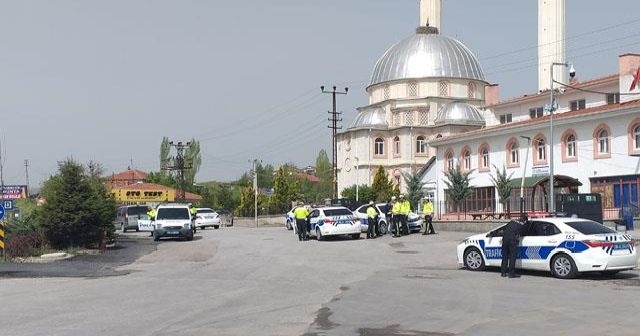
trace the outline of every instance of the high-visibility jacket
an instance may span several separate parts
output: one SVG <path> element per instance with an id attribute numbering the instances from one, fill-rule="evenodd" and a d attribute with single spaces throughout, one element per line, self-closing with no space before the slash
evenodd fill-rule
<path id="1" fill-rule="evenodd" d="M 411 206 L 409 201 L 407 200 L 405 200 L 398 203 L 402 204 L 400 206 L 400 214 L 404 215 L 408 215 L 409 214 L 411 210 Z"/>
<path id="2" fill-rule="evenodd" d="M 378 213 L 374 206 L 369 206 L 367 209 L 367 214 L 368 218 L 374 218 L 379 215 L 378 214 Z"/>
<path id="3" fill-rule="evenodd" d="M 305 219 L 309 216 L 309 212 L 306 208 L 306 207 L 301 206 L 294 209 L 293 213 L 295 219 Z"/>
<path id="4" fill-rule="evenodd" d="M 423 215 L 433 215 L 434 210 L 432 202 L 425 202 L 423 206 Z"/>
<path id="5" fill-rule="evenodd" d="M 149 218 L 150 219 L 154 220 L 156 216 L 156 212 L 155 209 L 150 209 L 147 213 L 147 214 Z"/>
<path id="6" fill-rule="evenodd" d="M 401 214 L 401 203 L 397 201 L 394 203 L 393 203 L 391 211 L 393 215 L 397 215 Z"/>
<path id="7" fill-rule="evenodd" d="M 197 209 L 195 207 L 191 207 L 189 210 L 191 215 L 194 216 L 197 214 Z"/>

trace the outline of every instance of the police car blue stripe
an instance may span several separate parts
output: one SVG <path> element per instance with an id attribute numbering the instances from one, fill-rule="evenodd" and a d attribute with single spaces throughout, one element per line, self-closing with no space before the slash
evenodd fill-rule
<path id="1" fill-rule="evenodd" d="M 580 253 L 585 251 L 589 248 L 585 243 L 578 241 L 564 241 L 556 246 L 520 246 L 518 259 L 525 259 L 534 260 L 541 259 L 546 260 L 555 249 L 561 248 L 566 249 L 573 253 Z M 485 248 L 485 243 L 482 239 L 479 244 L 487 259 L 502 259 L 502 247 L 489 247 Z"/>

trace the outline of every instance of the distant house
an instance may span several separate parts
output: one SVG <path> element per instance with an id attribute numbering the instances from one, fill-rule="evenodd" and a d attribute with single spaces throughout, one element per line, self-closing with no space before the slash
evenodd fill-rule
<path id="1" fill-rule="evenodd" d="M 109 176 L 107 181 L 109 188 L 125 186 L 133 184 L 145 182 L 146 178 L 148 177 L 148 173 L 140 170 L 128 168 L 127 170 L 118 173 L 114 173 L 110 176 Z"/>

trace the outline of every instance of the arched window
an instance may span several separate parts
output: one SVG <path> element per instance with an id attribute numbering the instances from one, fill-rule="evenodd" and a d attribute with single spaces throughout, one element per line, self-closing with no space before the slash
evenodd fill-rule
<path id="1" fill-rule="evenodd" d="M 533 152 L 533 165 L 542 165 L 547 164 L 547 143 L 546 139 L 543 134 L 539 134 L 533 138 L 531 145 Z"/>
<path id="2" fill-rule="evenodd" d="M 394 154 L 395 156 L 399 156 L 400 154 L 400 138 L 397 136 L 396 136 L 393 141 L 394 145 Z"/>
<path id="3" fill-rule="evenodd" d="M 471 82 L 469 82 L 468 85 L 468 98 L 475 98 L 476 90 L 476 88 L 475 83 Z"/>
<path id="4" fill-rule="evenodd" d="M 563 133 L 562 138 L 562 158 L 563 162 L 572 162 L 577 161 L 578 156 L 577 151 L 577 138 L 576 133 L 573 129 L 569 129 Z"/>
<path id="5" fill-rule="evenodd" d="M 381 138 L 377 138 L 375 139 L 374 154 L 377 155 L 384 155 L 384 140 Z"/>
<path id="6" fill-rule="evenodd" d="M 449 92 L 449 83 L 446 81 L 440 81 L 439 84 L 439 95 L 442 96 L 447 97 L 450 95 Z"/>
<path id="7" fill-rule="evenodd" d="M 490 153 L 488 144 L 484 143 L 480 147 L 478 151 L 479 170 L 482 171 L 489 171 L 490 169 L 490 157 L 489 153 Z"/>
<path id="8" fill-rule="evenodd" d="M 518 167 L 519 165 L 519 144 L 517 139 L 516 138 L 512 138 L 507 142 L 506 151 L 506 157 L 507 167 L 512 168 Z"/>
<path id="9" fill-rule="evenodd" d="M 635 127 L 633 132 L 634 142 L 634 149 L 636 150 L 640 150 L 640 124 Z"/>
<path id="10" fill-rule="evenodd" d="M 609 135 L 608 131 L 603 129 L 598 134 L 598 152 L 601 154 L 609 153 Z"/>
<path id="11" fill-rule="evenodd" d="M 418 136 L 416 139 L 416 153 L 419 154 L 426 154 L 426 140 L 424 136 Z"/>
<path id="12" fill-rule="evenodd" d="M 471 170 L 471 154 L 469 149 L 465 147 L 462 151 L 461 160 L 462 158 L 462 170 L 467 171 Z"/>
<path id="13" fill-rule="evenodd" d="M 604 123 L 599 125 L 595 129 L 593 135 L 593 148 L 594 158 L 596 159 L 611 158 L 611 142 L 610 138 L 611 134 L 610 128 Z"/>
<path id="14" fill-rule="evenodd" d="M 640 117 L 634 119 L 629 125 L 627 130 L 628 136 L 628 149 L 629 155 L 633 155 L 635 156 L 640 155 Z"/>
<path id="15" fill-rule="evenodd" d="M 448 170 L 454 168 L 454 154 L 452 150 L 450 149 L 448 149 L 444 156 L 445 158 L 445 170 Z"/>

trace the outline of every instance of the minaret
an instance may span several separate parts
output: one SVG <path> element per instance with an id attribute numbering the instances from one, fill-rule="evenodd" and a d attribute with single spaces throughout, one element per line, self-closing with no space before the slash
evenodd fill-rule
<path id="1" fill-rule="evenodd" d="M 565 0 L 538 0 L 538 60 L 539 74 L 538 78 L 540 91 L 549 89 L 550 81 L 550 67 L 553 62 L 565 63 Z M 566 68 L 563 66 L 556 66 L 553 71 L 554 73 L 554 80 L 565 83 L 566 81 Z"/>
<path id="2" fill-rule="evenodd" d="M 428 26 L 436 28 L 439 30 L 441 29 L 441 0 L 420 0 L 420 27 Z"/>

